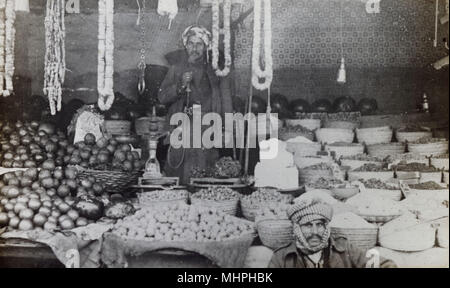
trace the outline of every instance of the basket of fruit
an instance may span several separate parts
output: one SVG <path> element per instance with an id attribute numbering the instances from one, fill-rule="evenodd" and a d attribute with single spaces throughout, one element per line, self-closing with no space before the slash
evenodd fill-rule
<path id="1" fill-rule="evenodd" d="M 287 119 L 286 121 L 286 125 L 289 127 L 301 126 L 311 131 L 314 131 L 321 128 L 321 120 L 319 119 Z"/>
<path id="2" fill-rule="evenodd" d="M 444 154 L 444 155 L 433 157 L 431 159 L 431 164 L 433 167 L 447 171 L 449 170 L 449 154 Z"/>
<path id="3" fill-rule="evenodd" d="M 400 201 L 401 200 L 403 195 L 401 190 L 398 184 L 390 183 L 385 182 L 378 179 L 370 179 L 368 180 L 364 180 L 360 181 L 364 184 L 365 189 L 364 189 L 363 193 L 366 193 L 384 198 L 389 199 L 396 201 Z"/>
<path id="4" fill-rule="evenodd" d="M 369 223 L 361 217 L 353 213 L 347 212 L 335 216 L 330 224 L 331 228 L 331 235 L 336 238 L 341 237 L 345 237 L 351 243 L 357 247 L 361 249 L 367 250 L 371 249 L 375 247 L 377 243 L 378 233 L 378 228 L 376 225 Z"/>
<path id="5" fill-rule="evenodd" d="M 140 207 L 146 207 L 148 206 L 152 207 L 162 205 L 183 204 L 187 204 L 189 199 L 189 192 L 185 190 L 161 190 L 157 191 L 138 193 L 138 199 Z"/>
<path id="6" fill-rule="evenodd" d="M 354 170 L 366 164 L 372 164 L 382 166 L 385 160 L 381 158 L 371 156 L 364 154 L 358 154 L 358 155 L 343 157 L 340 160 L 341 167 L 345 167 L 349 170 Z"/>
<path id="7" fill-rule="evenodd" d="M 448 154 L 448 141 L 444 139 L 434 138 L 423 138 L 414 142 L 408 143 L 408 148 L 409 152 L 419 155 L 427 156 L 428 157 L 433 156 L 437 156 L 445 154 Z"/>
<path id="8" fill-rule="evenodd" d="M 288 205 L 282 205 L 272 204 L 259 212 L 256 217 L 256 224 L 259 237 L 264 246 L 268 247 L 274 250 L 278 249 L 285 246 L 289 244 L 294 240 L 293 227 L 292 222 L 288 218 L 287 213 Z"/>
<path id="9" fill-rule="evenodd" d="M 86 179 L 92 176 L 102 183 L 107 191 L 112 194 L 117 193 L 121 193 L 130 185 L 136 182 L 141 174 L 141 169 L 143 169 L 143 163 L 138 152 L 132 150 L 131 146 L 127 144 L 120 144 L 114 139 L 107 139 L 103 138 L 96 140 L 95 136 L 88 133 L 83 141 L 67 148 L 68 155 L 65 158 L 68 164 L 76 167 L 81 178 Z"/>
<path id="10" fill-rule="evenodd" d="M 240 202 L 241 204 L 241 210 L 243 215 L 247 220 L 251 221 L 255 221 L 257 213 L 272 203 L 287 204 L 291 203 L 293 199 L 293 196 L 288 194 L 282 194 L 273 188 L 259 188 L 258 190 L 250 195 L 243 197 Z"/>
<path id="11" fill-rule="evenodd" d="M 404 127 L 397 130 L 395 134 L 398 142 L 408 142 L 408 143 L 417 141 L 418 140 L 424 138 L 431 138 L 434 134 L 430 131 L 420 127 L 410 126 L 408 127 Z"/>
<path id="12" fill-rule="evenodd" d="M 190 199 L 192 204 L 201 206 L 214 208 L 220 211 L 233 216 L 237 215 L 238 208 L 239 206 L 240 194 L 233 190 L 227 187 L 221 187 L 210 187 L 206 189 L 203 189 L 191 195 Z"/>
<path id="13" fill-rule="evenodd" d="M 436 197 L 448 200 L 449 196 L 449 189 L 447 189 L 440 184 L 435 182 L 430 181 L 430 182 L 409 185 L 409 189 L 405 189 L 404 188 L 403 193 L 406 199 L 412 195 L 419 195 L 425 197 Z"/>
<path id="14" fill-rule="evenodd" d="M 354 130 L 348 129 L 324 128 L 322 129 L 318 129 L 316 132 L 316 137 L 319 143 L 330 144 L 338 142 L 349 143 L 353 143 L 355 135 L 353 131 Z"/>
<path id="15" fill-rule="evenodd" d="M 334 171 L 330 164 L 321 163 L 316 165 L 315 165 L 303 168 L 304 169 L 299 169 L 299 177 L 300 181 L 302 184 L 315 182 L 321 178 L 328 179 L 333 179 L 334 177 Z"/>
<path id="16" fill-rule="evenodd" d="M 357 129 L 356 128 L 356 132 L 357 138 L 359 143 L 368 145 L 385 144 L 390 143 L 392 142 L 393 134 L 393 129 L 387 126 L 383 127 L 369 128 Z"/>
<path id="17" fill-rule="evenodd" d="M 357 181 L 361 179 L 366 180 L 374 179 L 378 179 L 382 181 L 386 181 L 394 178 L 394 171 L 388 169 L 375 164 L 365 164 L 365 165 L 357 169 L 348 172 L 348 180 L 351 181 Z"/>
<path id="18" fill-rule="evenodd" d="M 367 151 L 370 156 L 382 158 L 391 157 L 395 157 L 396 155 L 400 155 L 405 153 L 406 149 L 406 144 L 404 143 L 388 143 L 386 144 L 379 144 L 371 145 L 367 146 Z"/>
<path id="19" fill-rule="evenodd" d="M 301 136 L 313 141 L 315 136 L 314 132 L 302 126 L 287 126 L 289 127 L 284 127 L 280 129 L 278 133 L 279 137 L 280 140 L 285 141 Z"/>
<path id="20" fill-rule="evenodd" d="M 133 215 L 118 221 L 114 226 L 111 234 L 105 235 L 105 245 L 116 249 L 108 249 L 102 256 L 102 261 L 109 267 L 126 267 L 126 255 L 138 256 L 152 251 L 171 250 L 193 252 L 201 255 L 209 259 L 216 265 L 223 268 L 234 268 L 243 267 L 248 249 L 251 245 L 255 236 L 255 227 L 254 223 L 228 215 L 210 207 L 204 207 L 193 205 L 176 204 L 160 207 L 144 208 L 138 211 Z"/>
<path id="21" fill-rule="evenodd" d="M 364 153 L 365 148 L 362 144 L 344 143 L 338 143 L 340 142 L 331 144 L 325 146 L 325 151 L 334 152 L 335 154 L 335 159 L 339 159 L 342 157 L 349 157 L 359 155 Z"/>

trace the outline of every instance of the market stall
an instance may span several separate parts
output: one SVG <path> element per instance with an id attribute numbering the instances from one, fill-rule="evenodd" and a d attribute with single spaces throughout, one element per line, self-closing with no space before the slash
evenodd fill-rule
<path id="1" fill-rule="evenodd" d="M 448 267 L 448 230 L 449 204 L 448 83 L 435 83 L 441 73 L 429 61 L 448 52 L 448 46 L 435 42 L 435 50 L 428 55 L 399 57 L 388 38 L 378 38 L 370 54 L 363 52 L 372 41 L 364 42 L 369 31 L 385 29 L 402 38 L 401 51 L 408 45 L 421 49 L 428 44 L 421 35 L 429 30 L 430 8 L 436 18 L 449 12 L 446 5 L 407 7 L 407 13 L 423 11 L 423 33 L 411 40 L 401 36 L 406 28 L 388 25 L 393 10 L 405 8 L 402 0 L 373 15 L 361 1 L 328 1 L 333 9 L 308 1 L 233 0 L 169 1 L 127 1 L 101 0 L 69 8 L 62 0 L 29 1 L 0 0 L 0 45 L 0 139 L 0 267 L 124 268 L 128 267 L 239 268 L 267 268 L 275 252 L 293 243 L 299 233 L 289 211 L 306 201 L 319 199 L 332 208 L 333 219 L 329 223 L 331 238 L 344 238 L 356 248 L 393 260 L 400 267 Z M 84 14 L 95 30 L 79 31 L 79 14 Z M 40 38 L 24 28 L 31 24 L 41 25 Z M 23 74 L 32 76 L 29 88 L 20 80 Z M 29 35 L 29 46 L 15 44 Z M 449 33 L 436 24 L 436 35 Z M 83 33 L 93 33 L 81 47 Z M 306 23 L 297 20 L 302 12 Z M 308 11 L 323 11 L 321 16 Z M 317 22 L 324 17 L 333 21 Z M 32 63 L 39 63 L 39 73 Z"/>

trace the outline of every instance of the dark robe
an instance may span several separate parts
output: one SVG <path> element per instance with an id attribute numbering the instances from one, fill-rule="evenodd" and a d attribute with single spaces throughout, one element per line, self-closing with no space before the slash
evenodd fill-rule
<path id="1" fill-rule="evenodd" d="M 183 112 L 187 104 L 186 92 L 179 93 L 182 83 L 182 75 L 186 72 L 193 71 L 193 79 L 190 87 L 192 91 L 189 97 L 189 108 L 194 104 L 201 104 L 202 115 L 213 112 L 222 115 L 233 112 L 231 90 L 231 75 L 221 78 L 216 75 L 210 64 L 202 62 L 193 64 L 187 62 L 187 55 L 178 61 L 175 65 L 171 66 L 161 86 L 159 93 L 159 101 L 169 107 L 167 119 L 170 123 L 170 117 L 176 113 Z M 202 170 L 213 167 L 219 156 L 219 152 L 215 149 L 197 149 L 191 148 L 185 149 L 181 149 L 171 149 L 170 154 L 171 163 L 167 162 L 164 169 L 167 176 L 176 177 L 180 177 L 181 184 L 188 184 L 194 167 Z M 182 159 L 183 161 L 180 167 L 172 167 L 179 163 Z M 192 141 L 192 127 L 191 129 L 191 143 Z"/>

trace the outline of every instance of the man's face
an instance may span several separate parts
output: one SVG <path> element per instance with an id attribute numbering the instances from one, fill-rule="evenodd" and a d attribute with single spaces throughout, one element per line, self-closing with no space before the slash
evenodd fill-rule
<path id="1" fill-rule="evenodd" d="M 200 37 L 196 36 L 190 36 L 186 44 L 186 48 L 189 59 L 188 61 L 191 63 L 195 63 L 203 57 L 205 50 L 205 45 L 203 41 Z"/>
<path id="2" fill-rule="evenodd" d="M 301 231 L 305 238 L 308 244 L 312 247 L 316 247 L 322 244 L 324 240 L 328 240 L 327 239 L 323 239 L 323 236 L 327 228 L 327 224 L 325 220 L 315 220 L 302 225 L 300 225 L 300 227 Z"/>

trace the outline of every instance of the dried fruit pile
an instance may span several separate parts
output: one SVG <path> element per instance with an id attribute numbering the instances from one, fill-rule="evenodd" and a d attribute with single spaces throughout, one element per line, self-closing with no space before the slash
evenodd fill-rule
<path id="1" fill-rule="evenodd" d="M 349 160 L 361 161 L 376 162 L 384 162 L 389 159 L 382 159 L 378 157 L 371 156 L 366 154 L 358 154 L 360 155 L 351 156 L 347 156 L 342 158 L 342 159 Z"/>
<path id="2" fill-rule="evenodd" d="M 255 192 L 250 195 L 243 197 L 241 200 L 242 203 L 249 207 L 254 206 L 258 207 L 262 204 L 268 204 L 266 206 L 270 204 L 287 204 L 293 201 L 293 197 L 290 195 L 286 195 L 282 194 L 274 189 L 265 188 L 261 188 Z"/>
<path id="3" fill-rule="evenodd" d="M 421 190 L 440 190 L 444 189 L 442 186 L 435 182 L 431 181 L 427 182 L 418 184 L 410 185 L 408 186 L 412 189 Z"/>
<path id="4" fill-rule="evenodd" d="M 356 123 L 360 122 L 361 118 L 361 114 L 357 112 L 340 112 L 338 113 L 328 114 L 328 121 L 341 121 L 352 122 Z"/>
<path id="5" fill-rule="evenodd" d="M 344 188 L 346 185 L 346 183 L 338 179 L 329 179 L 321 178 L 316 181 L 311 183 L 308 183 L 307 185 L 308 187 L 316 189 L 323 189 L 328 190 L 334 188 Z"/>
<path id="6" fill-rule="evenodd" d="M 391 171 L 386 167 L 381 167 L 380 165 L 372 164 L 366 164 L 361 167 L 354 170 L 356 172 L 382 172 Z"/>
<path id="7" fill-rule="evenodd" d="M 288 216 L 287 212 L 290 206 L 289 204 L 279 203 L 272 203 L 257 212 L 255 219 L 256 223 L 263 220 L 288 220 Z"/>
<path id="8" fill-rule="evenodd" d="M 193 194 L 191 198 L 204 200 L 215 201 L 224 201 L 237 200 L 240 198 L 240 194 L 233 190 L 229 188 L 225 187 L 210 187 L 206 189 L 203 189 L 194 194 Z"/>
<path id="9" fill-rule="evenodd" d="M 364 184 L 365 188 L 369 189 L 388 190 L 399 190 L 400 188 L 393 185 L 390 185 L 378 179 L 375 179 L 363 180 L 361 178 L 360 182 Z"/>
<path id="10" fill-rule="evenodd" d="M 414 142 L 410 143 L 411 144 L 426 144 L 437 143 L 444 142 L 448 141 L 446 139 L 436 138 L 431 138 L 425 137 L 427 138 L 422 138 Z"/>
<path id="11" fill-rule="evenodd" d="M 220 159 L 220 160 L 216 162 L 214 170 L 214 177 L 219 178 L 236 178 L 240 176 L 241 176 L 242 168 L 240 162 L 235 160 L 231 157 L 225 157 Z"/>
<path id="12" fill-rule="evenodd" d="M 397 171 L 408 172 L 439 172 L 440 170 L 422 163 L 411 163 L 407 164 L 400 164 L 396 166 Z"/>
<path id="13" fill-rule="evenodd" d="M 149 241 L 174 241 L 178 242 L 187 241 L 205 242 L 231 240 L 241 236 L 253 233 L 254 229 L 252 224 L 209 208 L 176 204 L 163 207 L 158 207 L 151 209 L 144 209 L 140 210 L 133 215 L 118 221 L 114 227 L 114 233 L 122 238 L 129 239 Z"/>
<path id="14" fill-rule="evenodd" d="M 162 190 L 164 191 L 158 191 L 142 193 L 138 195 L 139 201 L 141 204 L 155 202 L 162 201 L 166 201 L 182 199 L 187 199 L 189 196 L 189 192 L 185 190 L 172 190 L 168 191 Z"/>

